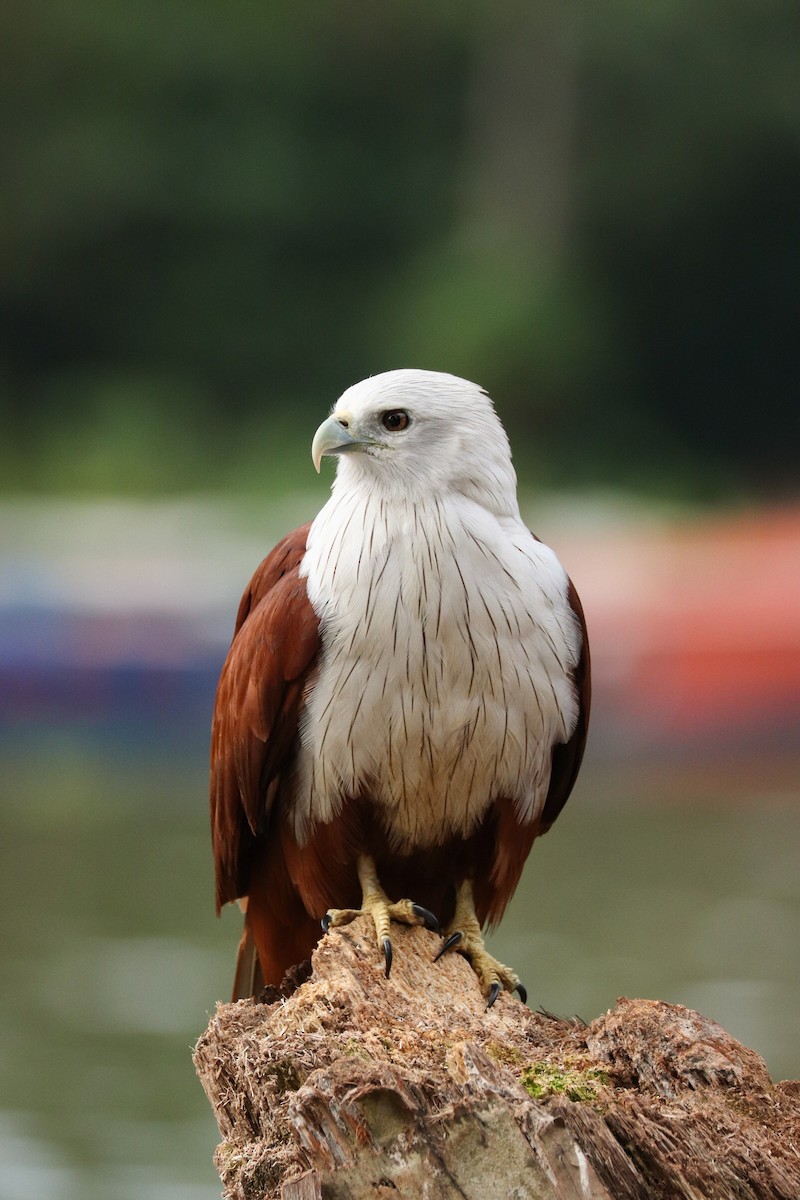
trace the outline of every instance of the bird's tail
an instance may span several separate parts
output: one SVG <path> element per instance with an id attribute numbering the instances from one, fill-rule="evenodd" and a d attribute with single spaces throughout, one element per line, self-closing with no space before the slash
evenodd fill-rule
<path id="1" fill-rule="evenodd" d="M 257 996 L 263 988 L 265 983 L 256 947 L 246 912 L 243 933 L 238 947 L 232 997 L 233 1001 Z"/>

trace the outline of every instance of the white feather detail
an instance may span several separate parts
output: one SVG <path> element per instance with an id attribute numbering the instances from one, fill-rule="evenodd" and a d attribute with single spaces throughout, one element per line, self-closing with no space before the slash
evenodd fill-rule
<path id="1" fill-rule="evenodd" d="M 306 576 L 309 598 L 321 621 L 322 663 L 304 712 L 295 793 L 295 833 L 303 843 L 315 823 L 332 820 L 347 796 L 369 796 L 378 807 L 396 850 L 406 852 L 474 831 L 496 798 L 511 797 L 522 822 L 533 821 L 541 811 L 549 782 L 552 747 L 570 737 L 577 723 L 577 701 L 570 675 L 580 657 L 580 628 L 567 600 L 568 579 L 552 550 L 536 541 L 518 518 L 515 497 L 491 509 L 460 491 L 412 496 L 368 486 L 364 475 L 343 462 L 331 498 L 312 525 L 300 574 Z"/>

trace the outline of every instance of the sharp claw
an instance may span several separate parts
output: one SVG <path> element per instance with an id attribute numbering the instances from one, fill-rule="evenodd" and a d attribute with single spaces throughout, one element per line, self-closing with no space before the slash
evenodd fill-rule
<path id="1" fill-rule="evenodd" d="M 527 1004 L 527 991 L 525 987 L 520 983 L 518 983 L 515 989 L 519 996 L 520 1001 L 524 1004 Z"/>
<path id="2" fill-rule="evenodd" d="M 418 904 L 412 903 L 412 910 L 415 916 L 419 918 L 423 923 L 424 927 L 437 933 L 440 933 L 440 924 L 436 917 L 429 910 Z"/>
<path id="3" fill-rule="evenodd" d="M 331 915 L 328 911 L 321 920 L 321 926 L 324 933 L 327 933 L 330 927 L 332 919 Z"/>
<path id="4" fill-rule="evenodd" d="M 433 960 L 435 963 L 450 949 L 461 941 L 463 937 L 462 931 L 456 931 L 447 938 Z"/>
<path id="5" fill-rule="evenodd" d="M 383 949 L 385 961 L 385 975 L 387 979 L 389 978 L 393 960 L 392 943 L 388 937 L 383 939 Z"/>
<path id="6" fill-rule="evenodd" d="M 501 984 L 496 981 L 492 983 L 487 1003 L 487 1009 L 493 1006 L 501 990 Z"/>

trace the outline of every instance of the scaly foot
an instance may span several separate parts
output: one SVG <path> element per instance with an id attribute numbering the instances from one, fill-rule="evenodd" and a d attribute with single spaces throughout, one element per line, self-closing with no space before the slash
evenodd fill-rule
<path id="1" fill-rule="evenodd" d="M 362 907 L 358 909 L 333 909 L 328 911 L 322 919 L 322 927 L 325 932 L 330 928 L 348 924 L 361 915 L 369 914 L 375 926 L 377 943 L 384 956 L 386 978 L 390 975 L 393 954 L 390 933 L 390 922 L 395 921 L 410 925 L 422 925 L 436 932 L 440 932 L 439 924 L 435 916 L 423 907 L 405 899 L 393 903 L 382 888 L 378 879 L 374 862 L 369 856 L 363 856 L 358 859 L 357 870 L 362 889 Z"/>
<path id="2" fill-rule="evenodd" d="M 476 916 L 471 881 L 466 879 L 460 886 L 457 895 L 456 910 L 443 945 L 435 957 L 435 962 L 451 949 L 455 949 L 468 959 L 479 980 L 489 1008 L 494 1004 L 501 990 L 517 991 L 523 1004 L 527 1002 L 527 992 L 516 973 L 493 957 L 486 951 L 480 925 Z"/>

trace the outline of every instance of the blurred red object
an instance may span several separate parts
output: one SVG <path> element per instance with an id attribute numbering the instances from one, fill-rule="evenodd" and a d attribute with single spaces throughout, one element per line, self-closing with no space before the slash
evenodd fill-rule
<path id="1" fill-rule="evenodd" d="M 621 733 L 630 744 L 645 748 L 664 742 L 682 746 L 705 740 L 733 746 L 744 739 L 751 749 L 758 739 L 786 741 L 797 735 L 800 716 L 800 509 L 742 514 L 673 525 L 638 525 L 589 540 L 582 534 L 563 557 L 583 597 L 588 620 L 598 694 L 594 710 L 601 724 L 615 741 Z"/>

